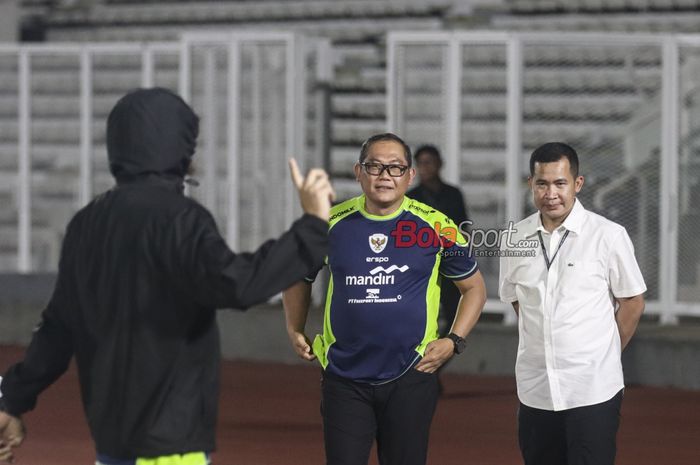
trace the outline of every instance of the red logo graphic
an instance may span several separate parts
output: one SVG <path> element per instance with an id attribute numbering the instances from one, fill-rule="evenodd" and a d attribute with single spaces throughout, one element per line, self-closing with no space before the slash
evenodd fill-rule
<path id="1" fill-rule="evenodd" d="M 406 220 L 402 220 L 397 223 L 396 228 L 389 234 L 394 238 L 396 248 L 402 248 L 411 247 L 416 245 L 420 247 L 438 247 L 449 248 L 460 242 L 460 236 L 458 231 L 455 227 L 449 226 L 443 228 L 439 222 L 435 222 L 434 229 L 426 226 L 419 229 L 414 221 Z"/>

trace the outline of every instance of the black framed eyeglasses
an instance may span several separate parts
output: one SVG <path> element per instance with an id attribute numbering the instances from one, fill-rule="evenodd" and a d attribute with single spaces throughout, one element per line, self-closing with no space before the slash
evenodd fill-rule
<path id="1" fill-rule="evenodd" d="M 365 173 L 375 176 L 379 176 L 386 170 L 390 177 L 399 177 L 403 176 L 409 167 L 405 165 L 400 165 L 396 164 L 386 165 L 381 163 L 375 162 L 364 162 L 359 164 L 364 167 Z"/>

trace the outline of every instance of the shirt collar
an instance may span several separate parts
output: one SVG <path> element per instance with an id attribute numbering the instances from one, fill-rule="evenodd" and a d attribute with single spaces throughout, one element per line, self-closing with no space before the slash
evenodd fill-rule
<path id="1" fill-rule="evenodd" d="M 571 211 L 565 220 L 559 228 L 562 228 L 580 235 L 585 218 L 586 210 L 578 199 L 576 198 Z M 528 230 L 525 237 L 528 238 L 534 235 L 538 232 L 543 232 L 548 233 L 543 226 L 540 213 L 536 212 L 532 217 Z"/>
<path id="2" fill-rule="evenodd" d="M 384 221 L 393 219 L 397 217 L 407 209 L 411 199 L 404 195 L 403 199 L 401 204 L 397 210 L 390 214 L 385 216 L 375 215 L 368 212 L 365 207 L 366 197 L 364 193 L 361 196 L 357 197 L 357 206 L 360 213 L 365 217 L 372 220 L 379 221 Z"/>
<path id="3" fill-rule="evenodd" d="M 562 225 L 564 228 L 577 234 L 581 233 L 583 225 L 586 215 L 586 211 L 580 201 L 576 197 L 574 205 L 570 213 L 565 220 Z"/>

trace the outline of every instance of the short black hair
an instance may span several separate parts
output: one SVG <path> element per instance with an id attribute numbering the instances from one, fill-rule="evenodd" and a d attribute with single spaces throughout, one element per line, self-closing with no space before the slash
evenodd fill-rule
<path id="1" fill-rule="evenodd" d="M 430 144 L 426 144 L 418 147 L 414 152 L 414 160 L 418 161 L 419 156 L 424 153 L 434 157 L 441 165 L 442 163 L 442 159 L 441 154 L 439 150 L 436 146 Z"/>
<path id="2" fill-rule="evenodd" d="M 367 157 L 370 148 L 375 142 L 386 141 L 393 141 L 402 145 L 408 166 L 412 167 L 412 156 L 410 147 L 398 136 L 392 133 L 380 133 L 372 136 L 363 142 L 360 153 L 359 162 L 362 164 Z"/>
<path id="3" fill-rule="evenodd" d="M 547 163 L 556 162 L 566 157 L 569 161 L 571 174 L 576 179 L 579 175 L 579 161 L 577 153 L 572 147 L 565 143 L 559 142 L 550 142 L 542 145 L 535 149 L 531 155 L 529 163 L 530 176 L 534 176 L 535 163 Z"/>

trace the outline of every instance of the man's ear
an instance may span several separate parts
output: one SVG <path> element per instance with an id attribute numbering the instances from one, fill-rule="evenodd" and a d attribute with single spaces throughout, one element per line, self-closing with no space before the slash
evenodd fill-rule
<path id="1" fill-rule="evenodd" d="M 411 167 L 410 169 L 409 167 L 409 185 L 412 183 L 416 175 L 416 171 L 415 168 Z"/>
<path id="2" fill-rule="evenodd" d="M 354 165 L 354 169 L 355 177 L 357 182 L 360 182 L 360 178 L 362 167 L 359 163 L 359 162 Z"/>

